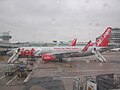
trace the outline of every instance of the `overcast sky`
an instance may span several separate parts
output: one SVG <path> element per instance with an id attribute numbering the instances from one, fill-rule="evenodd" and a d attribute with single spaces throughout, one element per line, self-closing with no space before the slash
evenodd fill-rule
<path id="1" fill-rule="evenodd" d="M 78 38 L 78 41 L 89 41 L 89 39 L 94 40 L 98 36 L 103 33 L 107 26 L 116 27 L 120 27 L 120 0 L 0 0 L 0 33 L 6 31 L 11 31 L 11 35 L 13 36 L 11 40 L 12 42 L 23 41 L 47 41 L 58 40 L 68 41 L 74 38 Z"/>

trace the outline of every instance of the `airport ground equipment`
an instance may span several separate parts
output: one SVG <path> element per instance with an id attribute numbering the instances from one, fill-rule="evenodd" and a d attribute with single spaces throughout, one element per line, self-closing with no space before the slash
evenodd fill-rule
<path id="1" fill-rule="evenodd" d="M 82 80 L 78 77 L 73 80 L 73 90 L 97 90 L 97 82 L 96 84 L 95 76 L 87 76 L 83 77 L 86 78 Z"/>
<path id="2" fill-rule="evenodd" d="M 26 71 L 26 66 L 23 62 L 19 62 L 21 63 L 18 65 L 18 76 L 21 77 L 26 77 L 27 76 Z"/>
<path id="3" fill-rule="evenodd" d="M 103 74 L 95 76 L 85 76 L 85 79 L 83 81 L 79 78 L 75 78 L 73 81 L 73 90 L 120 90 L 120 74 L 117 74 L 111 73 L 109 74 Z"/>
<path id="4" fill-rule="evenodd" d="M 80 78 L 76 77 L 75 78 L 73 81 L 73 90 L 80 90 Z"/>
<path id="5" fill-rule="evenodd" d="M 97 90 L 97 83 L 94 81 L 87 81 L 86 90 Z"/>
<path id="6" fill-rule="evenodd" d="M 17 49 L 11 57 L 9 58 L 8 63 L 8 64 L 12 64 L 18 59 L 19 55 L 20 49 Z"/>
<path id="7" fill-rule="evenodd" d="M 96 76 L 96 80 L 98 88 L 96 89 L 99 90 L 120 90 L 120 74 L 104 74 Z"/>
<path id="8" fill-rule="evenodd" d="M 30 72 L 33 70 L 33 65 L 28 64 L 26 67 L 26 69 L 29 73 Z"/>
<path id="9" fill-rule="evenodd" d="M 12 77 L 17 70 L 17 66 L 14 64 L 8 64 L 3 68 L 5 68 L 4 72 L 5 76 L 11 76 L 12 74 Z"/>
<path id="10" fill-rule="evenodd" d="M 100 52 L 96 50 L 93 50 L 92 53 L 95 54 L 95 55 L 99 61 L 103 62 L 107 62 L 107 60 L 102 56 L 104 55 L 100 54 Z"/>

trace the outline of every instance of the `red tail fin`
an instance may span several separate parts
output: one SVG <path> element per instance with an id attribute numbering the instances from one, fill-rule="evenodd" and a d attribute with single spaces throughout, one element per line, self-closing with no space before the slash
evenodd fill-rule
<path id="1" fill-rule="evenodd" d="M 82 51 L 84 52 L 87 51 L 91 43 L 91 41 L 89 41 L 85 47 L 84 47 Z"/>
<path id="2" fill-rule="evenodd" d="M 76 38 L 74 39 L 73 40 L 71 44 L 71 46 L 76 46 L 77 39 Z"/>
<path id="3" fill-rule="evenodd" d="M 110 34 L 112 30 L 111 26 L 110 28 L 109 26 L 104 33 L 98 38 L 96 42 L 96 46 L 99 46 L 104 47 L 108 46 L 110 35 Z"/>

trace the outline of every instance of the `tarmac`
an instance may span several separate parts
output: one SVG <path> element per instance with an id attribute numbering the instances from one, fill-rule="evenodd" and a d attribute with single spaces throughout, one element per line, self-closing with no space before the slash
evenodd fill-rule
<path id="1" fill-rule="evenodd" d="M 35 61 L 33 66 L 32 67 L 33 70 L 32 71 L 30 75 L 28 75 L 27 79 L 25 78 L 20 78 L 15 75 L 13 76 L 5 77 L 3 71 L 1 70 L 5 70 L 1 67 L 4 66 L 6 63 L 7 59 L 4 61 L 0 61 L 0 90 L 21 90 L 73 90 L 73 83 L 75 79 L 76 78 L 80 78 L 81 82 L 84 81 L 86 76 L 90 76 L 94 77 L 101 74 L 112 74 L 110 73 L 120 74 L 120 52 L 106 52 L 101 54 L 107 59 L 107 63 L 101 63 L 98 61 L 97 61 L 95 56 L 81 57 L 66 58 L 65 57 L 64 62 L 60 63 L 61 62 L 43 62 L 40 58 Z"/>

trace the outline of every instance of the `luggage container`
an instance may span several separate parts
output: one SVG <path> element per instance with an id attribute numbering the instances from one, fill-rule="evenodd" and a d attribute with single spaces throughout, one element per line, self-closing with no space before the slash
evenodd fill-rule
<path id="1" fill-rule="evenodd" d="M 14 74 L 17 70 L 17 66 L 14 64 L 6 64 L 8 65 L 4 66 L 4 70 L 5 68 L 4 72 L 5 76 L 13 76 Z"/>

